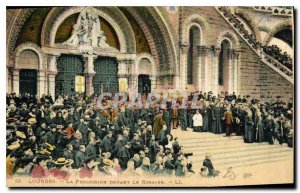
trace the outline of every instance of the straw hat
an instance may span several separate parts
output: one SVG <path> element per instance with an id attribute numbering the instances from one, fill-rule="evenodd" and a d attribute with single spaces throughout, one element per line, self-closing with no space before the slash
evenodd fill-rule
<path id="1" fill-rule="evenodd" d="M 19 148 L 20 147 L 20 143 L 17 141 L 14 142 L 6 148 L 10 149 L 8 150 L 13 150 Z"/>
<path id="2" fill-rule="evenodd" d="M 70 163 L 70 160 L 65 159 L 67 158 L 61 157 L 63 158 L 58 158 L 54 163 L 58 165 L 64 165 Z"/>
<path id="3" fill-rule="evenodd" d="M 21 138 L 24 139 L 26 138 L 26 136 L 23 132 L 19 131 L 16 131 L 16 136 Z"/>
<path id="4" fill-rule="evenodd" d="M 104 165 L 109 166 L 114 166 L 114 162 L 109 159 L 103 159 L 103 161 Z"/>
<path id="5" fill-rule="evenodd" d="M 51 155 L 51 151 L 50 153 L 47 149 L 43 149 L 39 151 L 38 150 L 38 154 L 47 155 Z"/>
<path id="6" fill-rule="evenodd" d="M 56 147 L 55 146 L 48 143 L 45 143 L 45 148 L 46 146 L 47 150 L 53 151 Z"/>
<path id="7" fill-rule="evenodd" d="M 31 124 L 35 124 L 37 122 L 36 118 L 30 118 L 29 120 L 28 118 L 28 123 Z"/>

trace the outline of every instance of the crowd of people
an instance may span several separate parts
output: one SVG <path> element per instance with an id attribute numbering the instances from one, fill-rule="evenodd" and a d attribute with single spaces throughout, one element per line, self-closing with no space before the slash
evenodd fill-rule
<path id="1" fill-rule="evenodd" d="M 240 13 L 233 14 L 225 7 L 219 7 L 219 10 L 224 13 L 224 16 L 228 17 L 230 22 L 233 23 L 234 27 L 238 29 L 240 33 L 242 33 L 244 38 L 245 38 L 252 47 L 257 50 L 260 50 L 267 54 L 282 64 L 286 67 L 291 70 L 293 70 L 293 61 L 290 55 L 289 56 L 286 52 L 282 53 L 282 50 L 276 45 L 272 45 L 270 46 L 264 45 L 259 41 L 258 41 L 254 35 L 254 34 L 248 32 L 245 27 L 243 23 L 240 21 L 236 15 L 241 16 L 243 15 Z"/>
<path id="2" fill-rule="evenodd" d="M 264 52 L 272 57 L 278 61 L 289 69 L 292 70 L 293 68 L 293 61 L 292 59 L 286 52 L 282 53 L 282 50 L 276 45 L 272 45 L 270 46 L 262 46 L 262 48 Z"/>
<path id="3" fill-rule="evenodd" d="M 129 105 L 125 102 L 116 106 L 112 105 L 113 98 L 107 98 L 100 99 L 96 94 L 86 98 L 79 94 L 70 96 L 66 95 L 60 96 L 54 101 L 50 95 L 44 95 L 39 98 L 27 94 L 23 96 L 12 93 L 7 95 L 7 124 L 6 128 L 7 134 L 7 176 L 26 175 L 39 178 L 51 175 L 61 179 L 66 179 L 70 176 L 86 177 L 90 178 L 99 173 L 110 176 L 129 175 L 164 175 L 187 176 L 195 174 L 192 163 L 189 158 L 193 153 L 184 151 L 177 138 L 172 136 L 172 129 L 186 130 L 191 127 L 194 132 L 210 132 L 218 134 L 225 132 L 228 138 L 234 133 L 244 136 L 245 143 L 260 142 L 267 142 L 271 144 L 280 144 L 287 143 L 291 148 L 293 144 L 293 109 L 292 104 L 278 101 L 273 103 L 263 103 L 248 96 L 236 96 L 235 93 L 229 94 L 227 92 L 214 96 L 212 92 L 204 93 L 199 91 L 195 100 L 195 94 L 187 97 L 186 108 L 182 108 L 184 97 L 178 97 L 176 105 L 172 105 L 171 95 L 164 106 L 161 101 L 147 106 L 143 102 L 142 106 Z M 203 162 L 203 166 L 201 175 L 214 176 L 216 172 L 210 159 L 211 155 L 207 155 Z M 99 108 L 99 99 L 101 104 L 108 108 Z M 197 101 L 195 109 L 192 101 Z"/>

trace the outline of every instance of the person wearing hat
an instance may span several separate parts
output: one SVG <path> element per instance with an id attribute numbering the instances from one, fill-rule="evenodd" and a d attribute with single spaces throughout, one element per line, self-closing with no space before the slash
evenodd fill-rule
<path id="1" fill-rule="evenodd" d="M 61 157 L 54 161 L 55 167 L 49 171 L 50 175 L 56 178 L 63 180 L 68 180 L 68 179 L 70 176 L 69 170 L 70 166 L 71 163 L 72 165 L 72 161 L 66 159 L 66 158 Z"/>
<path id="2" fill-rule="evenodd" d="M 130 157 L 129 148 L 130 150 L 131 144 L 130 142 L 126 142 L 128 143 L 120 149 L 119 150 L 117 154 L 118 160 L 119 158 L 120 165 L 123 171 L 124 170 L 127 168 L 127 162 L 129 161 Z"/>
<path id="3" fill-rule="evenodd" d="M 37 144 L 42 144 L 43 140 L 42 142 L 42 137 L 44 136 L 47 131 L 48 133 L 48 129 L 47 126 L 45 122 L 42 122 L 44 123 L 40 123 L 42 124 L 38 127 L 37 128 L 35 131 L 36 141 Z"/>
<path id="4" fill-rule="evenodd" d="M 74 165 L 75 163 L 75 168 L 80 168 L 84 166 L 85 161 L 86 157 L 85 153 L 86 149 L 84 145 L 80 145 L 79 150 L 79 152 L 78 150 L 75 156 Z"/>

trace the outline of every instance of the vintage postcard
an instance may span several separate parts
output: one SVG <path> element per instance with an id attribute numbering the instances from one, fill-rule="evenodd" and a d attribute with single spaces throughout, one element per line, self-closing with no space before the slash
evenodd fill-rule
<path id="1" fill-rule="evenodd" d="M 138 7 L 106 6 L 12 7 L 6 6 L 6 181 L 8 187 L 209 187 L 278 184 L 294 184 L 294 103 L 294 72 L 294 8 L 285 6 L 228 7 L 224 6 L 164 6 Z"/>

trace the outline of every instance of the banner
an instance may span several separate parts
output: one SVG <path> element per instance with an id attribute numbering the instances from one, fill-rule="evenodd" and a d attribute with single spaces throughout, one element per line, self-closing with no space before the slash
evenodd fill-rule
<path id="1" fill-rule="evenodd" d="M 83 76 L 76 76 L 75 79 L 75 92 L 81 93 L 85 92 L 85 77 Z"/>
<path id="2" fill-rule="evenodd" d="M 119 92 L 127 92 L 128 86 L 127 82 L 127 78 L 119 78 Z"/>

